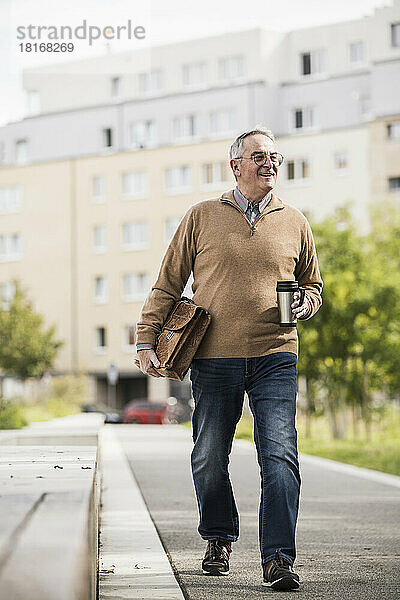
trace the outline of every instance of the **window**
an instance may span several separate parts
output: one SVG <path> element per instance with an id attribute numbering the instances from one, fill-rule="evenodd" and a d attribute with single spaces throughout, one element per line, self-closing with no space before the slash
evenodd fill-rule
<path id="1" fill-rule="evenodd" d="M 26 96 L 26 106 L 27 114 L 30 116 L 36 115 L 40 113 L 40 96 L 39 92 L 35 91 L 27 91 Z"/>
<path id="2" fill-rule="evenodd" d="M 389 139 L 400 139 L 400 121 L 396 121 L 398 122 L 391 123 L 387 125 L 387 135 Z"/>
<path id="3" fill-rule="evenodd" d="M 117 99 L 120 97 L 121 85 L 121 79 L 118 77 L 113 77 L 111 80 L 111 96 L 113 99 Z"/>
<path id="4" fill-rule="evenodd" d="M 371 117 L 371 100 L 369 96 L 367 95 L 361 95 L 359 101 L 360 118 L 365 121 L 370 119 Z"/>
<path id="5" fill-rule="evenodd" d="M 15 233 L 16 234 L 0 234 L 0 262 L 9 262 L 13 261 L 20 260 L 22 256 L 21 239 L 19 234 Z"/>
<path id="6" fill-rule="evenodd" d="M 185 165 L 185 166 L 170 167 L 166 171 L 166 189 L 167 193 L 184 193 L 191 190 L 191 168 Z"/>
<path id="7" fill-rule="evenodd" d="M 167 245 L 170 243 L 181 220 L 181 218 L 179 217 L 171 217 L 166 219 L 165 224 L 165 244 Z"/>
<path id="8" fill-rule="evenodd" d="M 399 47 L 400 45 L 400 23 L 394 23 L 392 24 L 391 25 L 391 43 L 392 47 Z"/>
<path id="9" fill-rule="evenodd" d="M 190 138 L 198 135 L 198 118 L 194 115 L 185 115 L 173 119 L 173 137 L 178 140 L 181 139 Z"/>
<path id="10" fill-rule="evenodd" d="M 218 76 L 219 80 L 224 81 L 231 81 L 243 78 L 245 74 L 244 56 L 237 56 L 235 57 L 231 57 L 223 58 L 218 61 Z"/>
<path id="11" fill-rule="evenodd" d="M 7 282 L 0 285 L 0 296 L 1 306 L 3 310 L 9 310 L 9 309 L 14 297 L 16 289 L 14 282 Z"/>
<path id="12" fill-rule="evenodd" d="M 145 172 L 139 171 L 137 172 L 128 172 L 122 174 L 122 191 L 123 199 L 144 199 L 148 194 L 148 174 Z"/>
<path id="13" fill-rule="evenodd" d="M 182 66 L 182 71 L 183 87 L 193 87 L 201 85 L 205 83 L 207 79 L 206 63 L 202 62 L 198 62 L 194 63 L 188 64 Z"/>
<path id="14" fill-rule="evenodd" d="M 100 176 L 94 176 L 92 179 L 92 202 L 98 204 L 103 204 L 105 201 L 105 182 L 104 177 Z"/>
<path id="15" fill-rule="evenodd" d="M 308 159 L 296 159 L 294 160 L 290 160 L 286 162 L 287 170 L 287 180 L 294 180 L 305 179 L 310 177 L 310 167 Z"/>
<path id="16" fill-rule="evenodd" d="M 215 162 L 203 164 L 202 169 L 202 182 L 204 186 L 209 186 L 219 184 L 227 181 L 227 166 L 225 162 L 221 161 L 222 162 Z"/>
<path id="17" fill-rule="evenodd" d="M 106 240 L 106 225 L 99 225 L 94 227 L 93 232 L 93 251 L 98 254 L 106 252 L 107 241 Z"/>
<path id="18" fill-rule="evenodd" d="M 96 330 L 96 348 L 97 350 L 101 350 L 106 349 L 107 345 L 106 327 L 97 327 Z"/>
<path id="19" fill-rule="evenodd" d="M 346 172 L 348 164 L 347 153 L 345 152 L 336 152 L 334 155 L 334 169 L 336 173 L 342 175 Z"/>
<path id="20" fill-rule="evenodd" d="M 1 165 L 5 164 L 6 160 L 6 152 L 5 143 L 4 141 L 0 141 L 0 165 Z"/>
<path id="21" fill-rule="evenodd" d="M 297 108 L 292 111 L 292 127 L 295 129 L 301 129 L 312 128 L 314 125 L 314 107 L 305 107 L 303 108 Z"/>
<path id="22" fill-rule="evenodd" d="M 5 187 L 0 189 L 0 214 L 5 214 L 16 213 L 21 212 L 21 192 L 19 187 Z"/>
<path id="23" fill-rule="evenodd" d="M 149 289 L 149 276 L 145 273 L 131 273 L 123 275 L 123 301 L 141 301 L 145 299 L 148 293 Z"/>
<path id="24" fill-rule="evenodd" d="M 400 192 L 400 176 L 396 177 L 392 177 L 388 179 L 389 189 L 390 192 Z"/>
<path id="25" fill-rule="evenodd" d="M 149 228 L 147 222 L 133 222 L 131 223 L 124 223 L 122 226 L 122 246 L 124 250 L 143 250 L 149 248 Z"/>
<path id="26" fill-rule="evenodd" d="M 162 75 L 161 70 L 155 70 L 153 71 L 139 74 L 139 92 L 142 94 L 150 94 L 161 90 L 162 86 Z"/>
<path id="27" fill-rule="evenodd" d="M 224 109 L 220 110 L 214 111 L 210 113 L 210 133 L 213 135 L 228 135 L 232 133 L 235 128 L 236 122 L 236 115 L 234 109 Z"/>
<path id="28" fill-rule="evenodd" d="M 15 146 L 15 160 L 17 164 L 25 164 L 28 160 L 28 144 L 27 140 L 17 140 Z"/>
<path id="29" fill-rule="evenodd" d="M 311 74 L 311 54 L 309 53 L 303 53 L 301 56 L 302 66 L 301 64 L 302 68 L 301 72 L 303 75 L 307 75 Z"/>
<path id="30" fill-rule="evenodd" d="M 302 53 L 300 56 L 300 71 L 301 75 L 306 76 L 313 74 L 322 73 L 326 72 L 326 49 L 321 49 L 310 52 Z"/>
<path id="31" fill-rule="evenodd" d="M 131 325 L 126 325 L 124 328 L 124 347 L 129 351 L 133 349 L 133 348 L 136 344 L 136 339 L 135 326 Z"/>
<path id="32" fill-rule="evenodd" d="M 110 128 L 104 128 L 103 131 L 103 147 L 107 148 L 111 148 L 113 145 L 113 140 L 112 129 Z"/>
<path id="33" fill-rule="evenodd" d="M 107 281 L 106 277 L 102 276 L 95 277 L 95 279 L 94 302 L 98 304 L 103 304 L 107 302 L 108 298 L 108 288 Z"/>
<path id="34" fill-rule="evenodd" d="M 129 142 L 131 147 L 138 148 L 142 148 L 151 147 L 157 144 L 157 140 L 156 129 L 156 125 L 155 121 L 151 120 L 144 120 L 130 124 L 129 133 Z"/>
<path id="35" fill-rule="evenodd" d="M 350 64 L 355 65 L 362 64 L 364 61 L 364 46 L 363 42 L 359 41 L 358 42 L 350 43 L 349 48 L 349 60 Z"/>

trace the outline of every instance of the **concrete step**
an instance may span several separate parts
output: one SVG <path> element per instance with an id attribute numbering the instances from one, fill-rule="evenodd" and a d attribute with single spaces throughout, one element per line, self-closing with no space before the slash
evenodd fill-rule
<path id="1" fill-rule="evenodd" d="M 7 435 L 3 437 L 0 455 L 0 600 L 95 600 L 97 592 L 98 520 L 100 495 L 100 475 L 97 463 L 98 456 L 97 435 L 103 424 L 95 414 L 60 424 L 57 419 L 37 427 L 34 435 L 31 428 L 17 430 L 12 444 L 5 445 Z M 74 439 L 75 445 L 65 446 L 65 439 Z M 33 440 L 39 440 L 41 444 L 27 445 Z M 84 438 L 86 425 L 89 438 Z M 96 444 L 89 445 L 93 438 Z"/>
<path id="2" fill-rule="evenodd" d="M 4 430 L 0 431 L 0 444 L 31 445 L 97 445 L 97 436 L 99 429 L 104 425 L 104 415 L 99 413 L 83 413 L 41 422 L 35 422 L 24 428 L 17 430 Z"/>

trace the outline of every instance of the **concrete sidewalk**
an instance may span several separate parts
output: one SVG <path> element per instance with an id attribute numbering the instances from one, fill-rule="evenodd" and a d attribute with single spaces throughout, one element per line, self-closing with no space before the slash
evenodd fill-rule
<path id="1" fill-rule="evenodd" d="M 297 537 L 297 553 L 296 566 L 303 584 L 298 592 L 305 600 L 328 599 L 398 600 L 400 583 L 399 555 L 400 491 L 398 478 L 318 458 L 300 455 L 302 486 Z M 230 471 L 241 520 L 241 533 L 231 557 L 231 576 L 222 578 L 206 577 L 200 572 L 205 543 L 197 533 L 198 515 L 190 469 L 191 430 L 178 426 L 115 425 L 111 427 L 121 443 L 152 518 L 173 566 L 169 574 L 174 573 L 186 598 L 202 600 L 211 596 L 231 600 L 249 596 L 253 599 L 262 598 L 269 590 L 261 586 L 261 572 L 258 542 L 259 471 L 253 444 L 242 440 L 235 440 L 231 457 Z M 153 564 L 151 555 L 135 554 L 135 562 L 141 556 L 139 566 L 150 566 L 149 576 L 140 579 L 140 588 L 135 588 L 136 577 L 128 560 L 127 582 L 131 587 L 115 594 L 115 598 L 166 598 L 168 593 L 181 593 L 176 586 L 175 591 L 157 586 L 158 576 L 165 576 L 165 570 L 158 574 L 157 557 Z M 118 570 L 118 562 L 131 545 L 122 547 L 118 533 L 102 555 L 108 559 L 102 564 L 105 570 L 114 564 L 114 573 L 102 573 L 100 584 L 100 599 L 110 597 L 113 583 L 124 582 Z M 128 501 L 130 511 L 136 510 L 132 503 Z M 142 498 L 138 510 L 143 511 Z M 108 584 L 108 596 L 104 595 L 106 588 Z M 102 526 L 102 536 L 107 533 Z M 121 533 L 125 533 L 120 521 Z"/>
<path id="2" fill-rule="evenodd" d="M 112 431 L 122 446 L 123 450 L 110 440 L 115 449 L 110 453 L 109 474 L 104 480 L 100 558 L 100 600 L 107 598 L 182 598 L 182 590 L 186 598 L 202 600 L 211 596 L 231 600 L 251 595 L 252 600 L 263 597 L 269 590 L 262 587 L 258 545 L 258 524 L 259 476 L 254 444 L 235 439 L 230 469 L 241 520 L 241 537 L 234 545 L 231 575 L 225 578 L 212 578 L 202 575 L 200 566 L 206 545 L 197 532 L 198 514 L 190 471 L 191 431 L 179 426 L 106 425 L 104 432 Z M 326 598 L 333 599 L 398 600 L 400 587 L 399 566 L 400 478 L 301 454 L 302 491 L 297 536 L 297 555 L 296 564 L 302 583 L 299 593 L 307 600 Z M 116 471 L 123 462 L 124 484 Z M 134 473 L 134 478 L 127 467 L 126 456 Z M 141 485 L 139 494 L 135 480 Z"/>

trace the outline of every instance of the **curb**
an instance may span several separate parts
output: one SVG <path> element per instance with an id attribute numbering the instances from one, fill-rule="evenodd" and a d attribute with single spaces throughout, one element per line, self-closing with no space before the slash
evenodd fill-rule
<path id="1" fill-rule="evenodd" d="M 400 477 L 392 474 L 382 472 L 375 470 L 340 462 L 335 460 L 308 454 L 300 453 L 300 460 L 307 464 L 319 466 L 338 472 L 346 473 L 346 474 L 357 477 L 396 487 L 400 487 Z"/>
<path id="2" fill-rule="evenodd" d="M 150 599 L 184 600 L 184 595 L 175 577 L 170 563 L 129 465 L 126 457 L 114 431 L 114 425 L 106 425 L 99 431 L 99 458 L 102 482 L 101 489 L 100 539 L 99 560 L 99 600 L 113 599 L 126 597 L 133 598 Z"/>

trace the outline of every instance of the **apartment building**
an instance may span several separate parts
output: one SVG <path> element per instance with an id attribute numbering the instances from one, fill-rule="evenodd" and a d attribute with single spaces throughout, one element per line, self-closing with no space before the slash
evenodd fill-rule
<path id="1" fill-rule="evenodd" d="M 57 335 L 66 342 L 56 361 L 54 373 L 87 370 L 96 384 L 98 397 L 106 398 L 106 371 L 111 362 L 119 368 L 117 400 L 120 407 L 133 397 L 159 398 L 188 392 L 166 379 L 145 378 L 133 364 L 135 349 L 134 329 L 142 304 L 158 273 L 160 261 L 181 217 L 194 202 L 217 195 L 234 185 L 228 162 L 229 145 L 237 133 L 262 123 L 274 130 L 284 159 L 276 193 L 317 221 L 349 201 L 361 230 L 369 228 L 368 205 L 400 198 L 400 0 L 392 5 L 375 11 L 374 15 L 364 19 L 284 33 L 259 29 L 93 59 L 27 70 L 24 75 L 28 114 L 23 120 L 0 127 L 0 294 L 5 305 L 13 295 L 12 278 L 19 278 L 48 325 L 57 324 Z M 191 296 L 190 279 L 184 294 Z"/>

